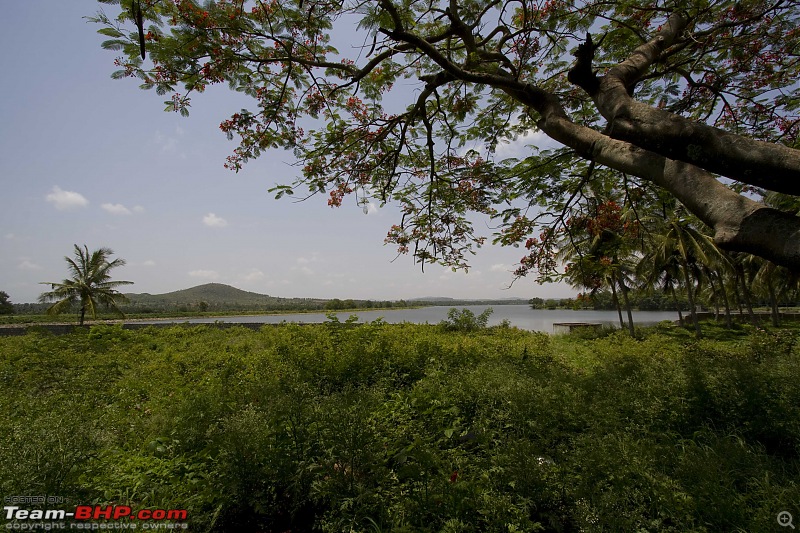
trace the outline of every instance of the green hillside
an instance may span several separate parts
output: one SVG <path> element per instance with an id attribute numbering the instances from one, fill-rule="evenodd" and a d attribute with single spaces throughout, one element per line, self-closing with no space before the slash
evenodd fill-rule
<path id="1" fill-rule="evenodd" d="M 287 311 L 336 310 L 381 307 L 379 308 L 406 307 L 407 303 L 387 301 L 323 299 L 315 298 L 281 298 L 242 290 L 228 285 L 217 283 L 210 283 L 186 289 L 162 294 L 134 293 L 125 294 L 130 301 L 122 307 L 123 311 L 130 314 L 139 313 L 202 312 L 243 311 Z"/>
<path id="2" fill-rule="evenodd" d="M 210 283 L 186 289 L 162 294 L 136 293 L 125 294 L 129 300 L 127 307 L 134 310 L 144 308 L 151 308 L 155 310 L 176 307 L 219 309 L 254 309 L 310 308 L 314 308 L 324 303 L 322 299 L 288 298 L 281 298 L 242 290 L 228 285 L 217 283 Z"/>

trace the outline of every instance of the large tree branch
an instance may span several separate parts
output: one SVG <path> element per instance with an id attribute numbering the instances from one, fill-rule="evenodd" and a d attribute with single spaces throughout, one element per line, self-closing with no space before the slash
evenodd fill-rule
<path id="1" fill-rule="evenodd" d="M 537 110 L 542 115 L 538 125 L 543 132 L 555 140 L 576 150 L 581 156 L 619 171 L 648 180 L 664 188 L 672 194 L 703 222 L 713 229 L 715 242 L 727 250 L 754 253 L 781 265 L 796 269 L 800 268 L 800 218 L 765 206 L 733 191 L 721 183 L 709 172 L 691 164 L 670 159 L 627 142 L 612 138 L 593 129 L 573 123 L 568 117 L 555 96 L 531 88 L 526 91 L 509 91 L 510 95 Z"/>
<path id="2" fill-rule="evenodd" d="M 764 142 L 738 135 L 658 109 L 634 100 L 629 94 L 633 86 L 661 56 L 662 52 L 678 40 L 689 22 L 684 15 L 675 12 L 661 31 L 651 40 L 636 48 L 629 57 L 598 80 L 592 74 L 585 58 L 580 57 L 570 76 L 570 80 L 585 89 L 595 102 L 600 113 L 608 120 L 610 135 L 671 159 L 687 162 L 714 173 L 769 190 L 791 194 L 800 194 L 800 151 L 775 143 Z"/>

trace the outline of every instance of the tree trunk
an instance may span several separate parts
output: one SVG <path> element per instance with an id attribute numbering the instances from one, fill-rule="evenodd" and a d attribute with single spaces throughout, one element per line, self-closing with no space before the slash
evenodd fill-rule
<path id="1" fill-rule="evenodd" d="M 749 290 L 745 282 L 743 269 L 740 266 L 737 273 L 737 277 L 739 281 L 745 303 L 746 308 L 752 324 L 757 326 L 757 319 L 753 310 Z"/>
<path id="2" fill-rule="evenodd" d="M 690 314 L 695 330 L 695 334 L 698 339 L 701 335 L 701 331 L 696 311 L 696 308 L 694 296 L 694 292 L 692 289 L 692 282 L 690 277 L 688 264 L 683 260 L 682 268 L 684 272 L 684 277 L 686 285 L 687 295 L 689 302 L 690 310 Z"/>
<path id="3" fill-rule="evenodd" d="M 771 307 L 772 323 L 774 327 L 779 327 L 780 323 L 780 319 L 778 305 L 777 297 L 776 293 L 772 279 L 768 279 L 767 284 Z"/>
<path id="4" fill-rule="evenodd" d="M 720 311 L 719 299 L 718 299 L 716 286 L 713 280 L 713 275 L 711 272 L 707 272 L 709 282 L 711 290 L 711 303 L 713 304 L 715 312 L 714 317 L 714 321 L 719 321 Z"/>
<path id="5" fill-rule="evenodd" d="M 721 280 L 721 291 L 725 313 L 726 328 L 731 329 L 732 327 L 732 321 L 730 304 L 726 289 L 724 280 Z"/>
<path id="6" fill-rule="evenodd" d="M 671 286 L 670 288 L 673 300 L 676 306 L 676 311 L 677 309 L 679 320 L 679 327 L 684 327 L 685 326 L 683 314 L 681 310 L 681 306 L 676 294 L 674 286 Z"/>
<path id="7" fill-rule="evenodd" d="M 628 290 L 622 279 L 620 279 L 619 282 L 620 289 L 622 293 L 623 301 L 626 311 L 628 318 L 628 327 L 631 337 L 635 337 L 635 330 L 632 316 L 632 312 L 630 303 L 628 295 Z"/>
<path id="8" fill-rule="evenodd" d="M 84 324 L 85 312 L 85 306 L 82 306 L 80 310 L 79 326 L 81 326 Z"/>
<path id="9" fill-rule="evenodd" d="M 614 277 L 612 275 L 610 286 L 611 286 L 612 294 L 613 301 L 618 313 L 620 324 L 620 328 L 624 329 L 625 326 L 623 318 L 622 311 L 617 294 L 616 290 Z"/>

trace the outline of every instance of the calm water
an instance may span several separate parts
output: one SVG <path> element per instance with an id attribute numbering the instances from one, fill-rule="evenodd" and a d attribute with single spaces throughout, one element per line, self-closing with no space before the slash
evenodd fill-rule
<path id="1" fill-rule="evenodd" d="M 488 325 L 496 325 L 505 319 L 513 326 L 528 330 L 548 332 L 553 332 L 553 323 L 564 322 L 589 322 L 619 325 L 617 311 L 532 310 L 528 305 L 492 305 L 493 310 Z M 361 322 L 368 322 L 381 318 L 388 323 L 403 323 L 403 322 L 436 324 L 447 318 L 450 306 L 433 306 L 424 308 L 370 311 L 348 312 L 336 312 L 339 321 L 344 321 L 351 315 L 356 314 Z M 173 322 L 200 324 L 217 322 L 242 323 L 279 323 L 283 322 L 310 323 L 320 323 L 327 320 L 326 313 L 304 313 L 298 314 L 243 316 L 231 316 L 215 318 L 195 318 L 175 321 Z M 654 324 L 664 320 L 678 320 L 677 312 L 643 311 L 635 311 L 633 315 L 635 323 L 643 325 Z M 470 310 L 477 316 L 489 306 L 482 305 L 458 306 Z"/>

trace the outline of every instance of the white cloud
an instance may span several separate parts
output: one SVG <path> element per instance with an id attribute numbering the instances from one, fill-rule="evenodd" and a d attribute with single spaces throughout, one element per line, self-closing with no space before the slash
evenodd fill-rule
<path id="1" fill-rule="evenodd" d="M 224 218 L 220 217 L 213 213 L 210 213 L 203 217 L 203 222 L 206 226 L 211 227 L 223 227 L 227 226 L 228 222 Z"/>
<path id="2" fill-rule="evenodd" d="M 105 203 L 101 205 L 102 209 L 114 215 L 131 215 L 133 212 L 122 204 L 117 204 Z"/>
<path id="3" fill-rule="evenodd" d="M 35 271 L 42 270 L 42 267 L 26 259 L 23 259 L 18 266 L 18 269 L 22 270 Z"/>
<path id="4" fill-rule="evenodd" d="M 58 210 L 66 210 L 88 206 L 89 202 L 84 196 L 79 193 L 72 191 L 66 191 L 55 185 L 52 190 L 45 198 L 46 201 L 53 204 Z"/>
<path id="5" fill-rule="evenodd" d="M 490 268 L 491 273 L 492 272 L 496 272 L 509 273 L 511 270 L 507 265 L 503 264 L 493 264 Z"/>
<path id="6" fill-rule="evenodd" d="M 216 279 L 220 276 L 216 271 L 212 270 L 193 270 L 188 273 L 190 277 L 204 279 Z"/>
<path id="7" fill-rule="evenodd" d="M 156 265 L 156 262 L 153 260 L 145 260 L 142 265 L 148 267 L 152 267 Z"/>
<path id="8" fill-rule="evenodd" d="M 132 210 L 135 213 L 141 213 L 145 211 L 144 207 L 141 206 L 141 205 L 137 205 L 133 207 Z"/>
<path id="9" fill-rule="evenodd" d="M 15 234 L 13 233 L 9 233 L 5 234 L 5 239 L 11 240 L 15 240 L 17 238 Z"/>
<path id="10" fill-rule="evenodd" d="M 264 279 L 265 275 L 262 271 L 253 268 L 250 272 L 243 277 L 244 280 L 250 282 L 260 281 L 260 280 Z"/>
<path id="11" fill-rule="evenodd" d="M 180 138 L 184 135 L 184 131 L 181 127 L 176 127 L 174 136 L 165 134 L 160 131 L 156 131 L 153 139 L 155 143 L 161 147 L 161 152 L 172 154 L 177 153 L 180 142 Z M 180 153 L 180 156 L 185 158 L 185 154 Z"/>
<path id="12" fill-rule="evenodd" d="M 302 256 L 296 258 L 296 263 L 300 265 L 307 265 L 312 263 L 316 263 L 320 261 L 319 255 L 317 252 L 313 252 L 310 258 Z"/>

